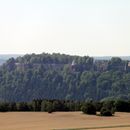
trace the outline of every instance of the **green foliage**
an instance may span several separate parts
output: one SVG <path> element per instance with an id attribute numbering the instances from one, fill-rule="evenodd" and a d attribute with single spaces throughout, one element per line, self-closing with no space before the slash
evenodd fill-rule
<path id="1" fill-rule="evenodd" d="M 41 106 L 42 100 L 33 100 L 32 105 L 33 110 L 36 111 L 41 111 Z"/>
<path id="2" fill-rule="evenodd" d="M 9 109 L 9 104 L 7 103 L 0 103 L 0 112 L 7 112 Z"/>
<path id="3" fill-rule="evenodd" d="M 91 57 L 86 56 L 82 57 L 78 56 L 71 56 L 63 54 L 55 54 L 57 53 L 51 54 L 42 53 L 37 55 L 36 54 L 26 55 L 22 57 L 14 58 L 9 59 L 4 65 L 0 66 L 0 101 L 8 101 L 12 102 L 16 101 L 20 102 L 25 101 L 30 101 L 34 99 L 63 99 L 81 101 L 85 101 L 89 99 L 95 100 L 99 100 L 104 99 L 109 97 L 126 100 L 130 99 L 130 68 L 128 65 L 128 61 L 124 61 L 119 58 L 113 58 L 109 61 L 96 61 Z M 34 111 L 41 111 L 41 102 L 33 102 L 33 107 Z M 54 107 L 58 107 L 54 103 Z M 70 107 L 74 107 L 73 105 Z"/>
<path id="4" fill-rule="evenodd" d="M 122 100 L 116 100 L 115 103 L 116 111 L 121 112 L 130 112 L 130 102 L 129 102 Z"/>
<path id="5" fill-rule="evenodd" d="M 96 115 L 96 107 L 92 104 L 94 103 L 86 103 L 81 107 L 81 111 L 85 114 L 94 115 Z"/>
<path id="6" fill-rule="evenodd" d="M 110 116 L 114 115 L 115 111 L 115 101 L 113 100 L 104 100 L 102 103 L 102 107 L 100 111 L 100 115 L 103 116 Z"/>
<path id="7" fill-rule="evenodd" d="M 107 109 L 109 108 L 102 107 L 101 112 L 100 110 L 100 115 L 103 116 L 112 116 L 112 114 L 111 110 Z"/>
<path id="8" fill-rule="evenodd" d="M 47 111 L 48 113 L 52 113 L 54 110 L 53 105 L 50 101 L 47 106 Z"/>
<path id="9" fill-rule="evenodd" d="M 96 108 L 96 111 L 100 111 L 103 106 L 103 103 L 101 102 L 95 102 L 94 104 Z"/>
<path id="10" fill-rule="evenodd" d="M 95 115 L 97 114 L 95 113 L 100 111 L 101 116 L 110 116 L 114 115 L 115 111 L 130 112 L 130 101 L 116 100 L 106 100 L 102 102 L 96 102 L 90 101 L 86 102 L 82 102 L 67 100 L 37 100 L 39 99 L 28 102 L 14 102 L 10 103 L 4 102 L 0 102 L 0 112 L 17 111 L 38 111 L 51 113 L 53 112 L 57 112 L 64 111 L 62 112 L 75 111 L 81 111 L 81 109 L 83 113 L 91 115 Z"/>
<path id="11" fill-rule="evenodd" d="M 17 105 L 17 111 L 30 111 L 29 108 L 28 104 L 24 102 L 19 102 L 21 103 L 17 103 L 16 107 Z"/>

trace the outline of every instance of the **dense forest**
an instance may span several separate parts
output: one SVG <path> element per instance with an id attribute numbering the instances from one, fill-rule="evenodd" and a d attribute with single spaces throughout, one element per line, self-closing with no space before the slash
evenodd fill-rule
<path id="1" fill-rule="evenodd" d="M 130 62 L 126 60 L 122 60 L 121 58 L 115 57 L 111 58 L 111 60 L 96 60 L 92 57 L 86 56 L 83 57 L 79 56 L 73 56 L 62 54 L 56 54 L 58 53 L 51 54 L 43 53 L 41 54 L 31 54 L 16 58 L 11 58 L 5 63 L 0 67 L 0 100 L 3 101 L 17 102 L 20 101 L 30 101 L 34 99 L 51 99 L 68 100 L 81 101 L 94 100 L 96 101 L 106 99 L 110 99 L 114 98 L 117 99 L 130 100 Z"/>

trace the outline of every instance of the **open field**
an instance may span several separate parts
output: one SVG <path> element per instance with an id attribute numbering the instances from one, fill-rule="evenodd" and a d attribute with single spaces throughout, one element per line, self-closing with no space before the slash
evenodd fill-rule
<path id="1" fill-rule="evenodd" d="M 95 130 L 95 129 L 102 130 L 130 130 L 130 113 L 115 113 L 117 114 L 113 117 L 107 117 L 91 116 L 82 114 L 82 112 L 58 112 L 50 114 L 42 112 L 10 112 L 8 113 L 0 113 L 0 130 L 52 130 L 57 129 L 61 130 L 64 129 L 68 130 L 74 128 L 78 128 L 75 130 L 80 130 L 80 128 L 87 128 Z M 118 126 L 114 128 L 111 127 L 114 126 Z M 124 127 L 119 127 L 119 126 L 123 126 Z M 84 130 L 88 130 L 86 129 L 81 129 Z"/>

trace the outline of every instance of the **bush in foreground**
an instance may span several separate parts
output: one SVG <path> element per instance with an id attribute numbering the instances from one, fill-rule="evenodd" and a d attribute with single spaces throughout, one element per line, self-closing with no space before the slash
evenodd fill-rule
<path id="1" fill-rule="evenodd" d="M 103 107 L 100 112 L 100 115 L 103 116 L 113 116 L 113 114 L 111 113 L 114 113 L 110 110 L 104 107 Z"/>
<path id="2" fill-rule="evenodd" d="M 81 110 L 84 114 L 95 115 L 96 115 L 96 107 L 91 103 L 85 103 L 81 108 Z"/>

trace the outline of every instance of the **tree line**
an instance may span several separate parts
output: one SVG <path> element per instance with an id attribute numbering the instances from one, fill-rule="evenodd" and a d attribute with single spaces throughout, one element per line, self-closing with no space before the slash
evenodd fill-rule
<path id="1" fill-rule="evenodd" d="M 118 100 L 106 100 L 98 102 L 92 101 L 83 102 L 67 100 L 49 100 L 43 99 L 45 100 L 37 100 L 39 99 L 28 102 L 16 102 L 18 103 L 12 102 L 0 102 L 0 112 L 9 112 L 18 111 L 18 112 L 22 111 L 27 112 L 27 111 L 42 112 L 46 112 L 50 113 L 55 112 L 62 112 L 77 111 L 81 111 L 85 114 L 95 115 L 108 116 L 113 116 L 115 112 L 130 112 L 130 101 Z M 100 112 L 100 114 L 96 113 L 99 112 Z"/>

